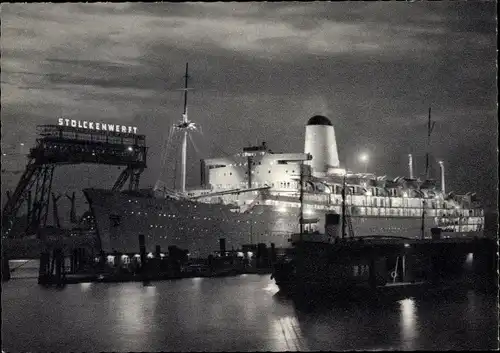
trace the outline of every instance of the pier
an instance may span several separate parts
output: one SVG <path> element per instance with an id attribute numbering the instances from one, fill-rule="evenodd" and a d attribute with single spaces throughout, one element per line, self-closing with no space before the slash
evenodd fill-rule
<path id="1" fill-rule="evenodd" d="M 169 280 L 193 277 L 212 277 L 229 276 L 243 274 L 269 274 L 280 249 L 276 249 L 272 243 L 270 248 L 263 244 L 252 244 L 244 245 L 240 250 L 225 250 L 225 239 L 220 239 L 219 249 L 207 258 L 199 259 L 190 259 L 187 250 L 171 246 L 165 252 L 157 245 L 154 253 L 146 253 L 146 243 L 144 235 L 138 235 L 137 251 L 129 253 L 95 251 L 95 247 L 84 247 L 82 243 L 50 239 L 40 243 L 38 279 L 38 284 L 45 286 L 59 286 L 87 282 L 139 282 L 148 283 L 152 281 Z M 8 267 L 2 266 L 5 273 L 2 278 L 9 279 Z"/>
<path id="2" fill-rule="evenodd" d="M 128 180 L 128 190 L 137 190 L 141 173 L 146 167 L 146 161 L 147 149 L 144 135 L 101 130 L 90 130 L 86 128 L 55 125 L 39 125 L 38 129 L 39 133 L 35 147 L 31 148 L 28 157 L 28 162 L 12 195 L 8 193 L 6 202 L 2 211 L 2 240 L 37 238 L 41 240 L 48 233 L 54 235 L 60 235 L 70 233 L 70 229 L 61 229 L 57 209 L 57 202 L 61 196 L 57 196 L 52 192 L 53 176 L 57 166 L 81 164 L 95 164 L 125 167 L 113 186 L 114 191 L 121 190 Z M 52 227 L 48 226 L 49 205 L 51 201 L 51 192 L 54 212 L 54 223 Z M 74 195 L 69 197 L 72 201 L 72 222 L 77 223 L 76 216 L 74 212 Z M 28 212 L 23 216 L 19 216 L 24 203 Z M 97 228 L 90 226 L 88 230 L 97 235 Z"/>

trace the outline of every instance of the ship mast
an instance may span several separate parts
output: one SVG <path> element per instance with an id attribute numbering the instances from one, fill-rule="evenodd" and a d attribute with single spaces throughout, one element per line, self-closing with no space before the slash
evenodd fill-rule
<path id="1" fill-rule="evenodd" d="M 300 186 L 300 198 L 299 196 L 300 202 L 300 215 L 299 220 L 300 226 L 299 224 L 300 234 L 300 241 L 304 240 L 303 239 L 303 221 L 304 223 L 303 214 L 303 199 L 304 193 L 303 189 L 304 173 L 304 164 L 305 163 L 301 162 L 300 167 L 300 182 L 299 180 Z"/>
<path id="2" fill-rule="evenodd" d="M 428 130 L 427 137 L 426 156 L 426 180 L 428 180 L 430 176 L 429 160 L 430 156 L 430 144 L 431 134 L 435 124 L 436 123 L 431 121 L 431 107 L 429 107 L 428 120 Z"/>
<path id="3" fill-rule="evenodd" d="M 184 107 L 181 122 L 173 127 L 177 129 L 181 130 L 182 134 L 181 157 L 181 185 L 180 192 L 185 194 L 186 188 L 186 176 L 187 154 L 187 140 L 188 130 L 192 130 L 195 129 L 194 123 L 190 122 L 188 118 L 188 109 L 187 102 L 188 90 L 191 90 L 188 87 L 188 77 L 189 79 L 188 70 L 188 63 L 186 63 L 185 80 L 185 85 L 183 89 L 181 89 L 184 93 Z"/>
<path id="4" fill-rule="evenodd" d="M 430 150 L 430 144 L 431 134 L 435 124 L 436 123 L 431 121 L 431 107 L 429 107 L 428 122 L 427 142 L 426 151 L 426 175 L 425 173 L 426 180 L 429 180 L 430 174 L 429 162 Z M 422 207 L 421 230 L 421 239 L 423 240 L 425 237 L 425 223 L 426 207 L 426 203 L 425 196 L 424 194 L 422 201 Z"/>
<path id="5" fill-rule="evenodd" d="M 181 193 L 184 193 L 186 188 L 186 175 L 187 153 L 187 131 L 184 127 L 182 139 L 181 170 Z M 187 127 L 188 120 L 187 111 L 188 79 L 188 63 L 186 63 L 185 83 L 184 92 L 184 108 L 182 117 L 182 121 L 183 125 Z"/>
<path id="6" fill-rule="evenodd" d="M 342 231 L 341 238 L 344 239 L 346 234 L 346 180 L 347 168 L 346 171 L 343 177 L 343 186 L 341 191 L 342 201 Z"/>

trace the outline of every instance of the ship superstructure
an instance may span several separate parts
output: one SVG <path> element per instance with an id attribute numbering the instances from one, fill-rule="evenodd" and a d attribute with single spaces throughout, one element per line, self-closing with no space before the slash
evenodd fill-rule
<path id="1" fill-rule="evenodd" d="M 195 255 L 207 255 L 215 249 L 219 238 L 225 238 L 229 247 L 237 248 L 250 242 L 275 243 L 277 247 L 288 247 L 290 235 L 299 231 L 300 197 L 300 180 L 303 180 L 303 223 L 307 231 L 324 232 L 325 214 L 342 214 L 342 190 L 345 186 L 345 212 L 349 215 L 353 236 L 390 235 L 414 238 L 430 237 L 431 227 L 439 227 L 449 236 L 478 236 L 482 234 L 484 221 L 483 208 L 473 194 L 458 195 L 444 192 L 444 171 L 439 185 L 435 180 L 421 180 L 413 176 L 412 163 L 410 159 L 410 176 L 391 179 L 369 173 L 353 173 L 340 166 L 334 128 L 330 120 L 318 114 L 308 120 L 305 130 L 304 153 L 273 153 L 265 143 L 258 146 L 247 147 L 232 156 L 201 160 L 201 184 L 199 188 L 185 190 L 186 133 L 195 126 L 187 118 L 187 69 L 183 121 L 175 127 L 183 132 L 182 178 L 180 191 L 170 190 L 159 183 L 151 190 L 121 192 L 101 189 L 88 189 L 84 191 L 94 215 L 103 250 L 128 252 L 138 249 L 138 234 L 146 234 L 146 246 L 151 252 L 157 244 L 164 248 L 173 245 L 188 249 Z M 301 169 L 307 173 L 301 176 Z"/>
<path id="2" fill-rule="evenodd" d="M 435 180 L 422 181 L 416 178 L 400 177 L 391 180 L 369 173 L 351 173 L 338 166 L 338 158 L 333 127 L 328 119 L 322 116 L 313 116 L 308 122 L 306 128 L 305 153 L 283 154 L 271 153 L 264 142 L 261 146 L 244 148 L 242 152 L 231 158 L 206 159 L 202 164 L 203 174 L 209 177 L 203 181 L 207 188 L 189 191 L 188 196 L 202 202 L 225 204 L 233 204 L 240 211 L 259 205 L 266 205 L 284 213 L 289 212 L 297 215 L 300 206 L 299 197 L 299 172 L 302 161 L 311 171 L 304 181 L 304 215 L 313 218 L 327 212 L 341 214 L 341 193 L 345 177 L 346 185 L 346 199 L 348 212 L 355 222 L 357 217 L 361 223 L 368 223 L 371 218 L 391 218 L 392 227 L 399 232 L 406 232 L 403 228 L 396 226 L 403 219 L 421 220 L 423 214 L 431 220 L 426 227 L 436 226 L 452 232 L 476 232 L 482 230 L 483 218 L 483 211 L 474 194 L 459 195 L 444 193 Z M 237 190 L 255 189 L 264 189 L 246 194 L 233 193 Z M 383 231 L 375 227 L 368 230 L 372 233 Z M 392 228 L 388 226 L 384 232 Z"/>

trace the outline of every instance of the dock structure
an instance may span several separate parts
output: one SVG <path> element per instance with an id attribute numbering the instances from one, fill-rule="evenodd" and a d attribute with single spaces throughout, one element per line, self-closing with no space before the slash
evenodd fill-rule
<path id="1" fill-rule="evenodd" d="M 64 253 L 61 248 L 55 248 L 52 253 L 47 252 L 43 252 L 40 257 L 40 262 L 38 282 L 40 284 L 55 284 L 61 287 L 64 283 L 66 273 L 65 268 L 65 263 Z"/>
<path id="2" fill-rule="evenodd" d="M 129 190 L 137 190 L 141 173 L 146 167 L 147 148 L 145 142 L 145 136 L 132 133 L 118 132 L 111 130 L 92 130 L 75 124 L 75 126 L 53 125 L 44 125 L 38 126 L 39 134 L 35 147 L 31 148 L 28 157 L 28 163 L 12 195 L 8 194 L 8 199 L 3 208 L 2 215 L 2 239 L 17 238 L 34 235 L 40 238 L 40 233 L 47 227 L 49 205 L 55 168 L 62 165 L 75 164 L 101 164 L 116 166 L 124 166 L 125 168 L 113 186 L 113 190 L 120 190 L 129 179 Z M 23 203 L 27 205 L 27 214 L 23 217 L 17 217 Z M 57 207 L 54 207 L 54 228 L 60 228 L 57 213 Z M 52 194 L 52 201 L 55 205 L 59 198 Z"/>
<path id="3" fill-rule="evenodd" d="M 2 282 L 6 282 L 10 280 L 11 276 L 11 273 L 9 264 L 9 260 L 8 258 L 2 250 L 2 254 L 1 273 L 1 278 Z"/>
<path id="4" fill-rule="evenodd" d="M 291 262 L 277 264 L 273 276 L 281 289 L 306 292 L 333 291 L 357 287 L 363 287 L 374 290 L 381 287 L 400 284 L 425 283 L 438 285 L 448 281 L 460 279 L 464 284 L 474 283 L 482 285 L 493 285 L 498 267 L 495 240 L 487 238 L 474 238 L 432 239 L 419 240 L 415 239 L 376 237 L 361 237 L 329 244 L 318 242 L 304 241 L 295 243 L 295 247 L 290 252 Z"/>
<path id="5" fill-rule="evenodd" d="M 113 186 L 113 190 L 121 190 L 128 180 L 128 190 L 138 190 L 140 175 L 146 167 L 147 150 L 145 136 L 137 134 L 135 128 L 119 129 L 117 125 L 108 126 L 97 129 L 89 128 L 94 123 L 70 121 L 64 124 L 65 119 L 59 119 L 59 125 L 38 125 L 39 136 L 34 147 L 29 150 L 28 163 L 13 193 L 8 195 L 8 199 L 3 208 L 2 215 L 2 255 L 2 259 L 7 265 L 2 265 L 2 279 L 9 278 L 7 259 L 26 258 L 40 258 L 39 283 L 49 283 L 62 281 L 66 272 L 65 258 L 70 257 L 69 271 L 73 273 L 81 270 L 102 246 L 102 242 L 93 221 L 87 223 L 88 228 L 62 229 L 57 211 L 57 202 L 61 196 L 56 196 L 52 191 L 53 176 L 57 166 L 80 164 L 100 164 L 125 167 Z M 75 193 L 69 198 L 72 203 L 71 222 L 78 223 L 75 211 Z M 48 225 L 50 204 L 52 201 L 54 214 L 53 226 Z M 24 208 L 28 213 L 18 216 Z"/>
<path id="6" fill-rule="evenodd" d="M 151 281 L 168 280 L 195 277 L 212 277 L 229 276 L 241 274 L 269 274 L 277 256 L 278 249 L 272 243 L 269 249 L 264 243 L 244 245 L 241 249 L 229 250 L 225 248 L 225 239 L 220 239 L 220 249 L 206 259 L 189 259 L 188 250 L 179 248 L 175 246 L 168 246 L 168 253 L 162 253 L 159 245 L 155 245 L 156 253 L 146 253 L 146 237 L 139 233 L 137 251 L 130 253 L 122 253 L 115 251 L 108 253 L 103 252 L 93 253 L 84 248 L 72 248 L 61 242 L 47 243 L 40 256 L 39 284 L 46 286 L 61 286 L 84 282 L 142 282 L 147 286 Z"/>

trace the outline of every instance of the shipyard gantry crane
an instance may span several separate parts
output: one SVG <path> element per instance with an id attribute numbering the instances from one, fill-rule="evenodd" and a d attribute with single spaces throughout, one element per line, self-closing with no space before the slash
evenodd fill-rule
<path id="1" fill-rule="evenodd" d="M 39 230 L 46 226 L 54 171 L 56 166 L 72 164 L 102 164 L 126 167 L 113 186 L 113 190 L 121 190 L 129 179 L 129 190 L 137 190 L 141 173 L 146 167 L 147 148 L 145 144 L 145 136 L 132 133 L 96 130 L 80 127 L 53 125 L 38 125 L 39 135 L 35 147 L 30 149 L 28 156 L 29 161 L 12 195 L 7 194 L 7 200 L 2 211 L 2 237 L 12 237 L 35 233 L 39 236 Z M 27 214 L 25 224 L 15 232 L 13 231 L 19 219 L 17 215 L 23 203 L 27 203 Z M 53 196 L 53 202 L 57 202 L 57 198 Z"/>

